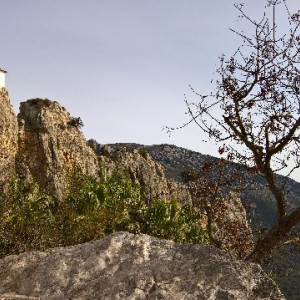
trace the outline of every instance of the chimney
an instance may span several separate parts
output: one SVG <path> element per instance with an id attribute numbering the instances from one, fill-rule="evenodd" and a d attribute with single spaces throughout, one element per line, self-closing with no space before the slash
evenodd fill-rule
<path id="1" fill-rule="evenodd" d="M 0 88 L 5 88 L 5 76 L 7 72 L 8 71 L 6 71 L 2 69 L 0 69 Z"/>

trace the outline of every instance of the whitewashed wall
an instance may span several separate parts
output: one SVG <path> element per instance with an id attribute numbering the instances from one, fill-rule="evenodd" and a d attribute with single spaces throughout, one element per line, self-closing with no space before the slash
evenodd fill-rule
<path id="1" fill-rule="evenodd" d="M 5 87 L 5 76 L 6 74 L 0 71 L 0 88 Z"/>

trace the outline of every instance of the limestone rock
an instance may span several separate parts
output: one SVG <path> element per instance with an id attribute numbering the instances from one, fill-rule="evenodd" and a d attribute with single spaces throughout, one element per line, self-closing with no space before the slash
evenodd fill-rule
<path id="1" fill-rule="evenodd" d="M 5 88 L 1 88 L 0 91 L 0 145 L 0 180 L 3 180 L 9 178 L 14 174 L 15 166 L 15 159 L 17 148 L 18 133 L 17 120 L 16 116 L 11 105 L 9 97 L 7 92 Z"/>
<path id="2" fill-rule="evenodd" d="M 98 166 L 97 159 L 91 148 L 86 145 L 85 139 L 82 133 L 76 125 L 75 119 L 70 116 L 69 112 L 57 102 L 46 99 L 33 99 L 21 103 L 18 117 L 19 129 L 19 146 L 17 167 L 18 173 L 27 177 L 31 177 L 38 182 L 43 190 L 44 188 L 50 193 L 59 197 L 62 195 L 65 188 L 67 176 L 75 171 L 84 173 L 93 176 L 97 176 L 98 172 Z"/>
<path id="3" fill-rule="evenodd" d="M 143 198 L 147 204 L 153 200 L 158 199 L 163 199 L 167 200 L 177 199 L 184 203 L 191 203 L 191 196 L 186 186 L 178 182 L 169 181 L 166 177 L 164 168 L 160 163 L 156 161 L 148 154 L 139 150 L 127 151 L 127 147 L 115 147 L 106 145 L 102 147 L 95 145 L 94 141 L 89 141 L 89 143 L 98 155 L 100 168 L 105 168 L 108 172 L 121 171 L 128 173 L 132 181 L 140 185 L 142 189 Z"/>
<path id="4" fill-rule="evenodd" d="M 136 235 L 120 232 L 96 241 L 66 248 L 57 248 L 44 252 L 30 252 L 21 254 L 17 256 L 9 256 L 0 260 L 0 295 L 21 295 L 29 297 L 38 297 L 42 299 L 92 299 L 168 299 L 172 300 L 195 299 L 211 300 L 216 299 L 251 299 L 255 300 L 264 299 L 284 299 L 274 282 L 265 274 L 259 265 L 232 260 L 221 251 L 211 246 L 176 244 L 170 241 L 157 239 L 146 235 Z"/>

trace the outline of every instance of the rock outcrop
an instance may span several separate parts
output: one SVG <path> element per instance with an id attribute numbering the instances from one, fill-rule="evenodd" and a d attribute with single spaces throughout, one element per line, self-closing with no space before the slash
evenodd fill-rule
<path id="1" fill-rule="evenodd" d="M 17 122 L 15 114 L 11 105 L 9 97 L 7 92 L 5 88 L 1 88 L 0 91 L 0 145 L 0 180 L 4 180 L 11 177 L 14 173 L 15 169 L 15 158 L 17 150 L 18 130 Z"/>
<path id="2" fill-rule="evenodd" d="M 2 112 L 0 119 L 0 179 L 9 178 L 15 173 L 19 176 L 37 181 L 42 189 L 59 198 L 64 194 L 68 176 L 74 171 L 96 177 L 101 173 L 101 169 L 105 168 L 110 173 L 117 170 L 126 172 L 134 182 L 141 186 L 144 200 L 148 203 L 156 199 L 179 199 L 184 203 L 191 202 L 190 194 L 183 184 L 167 180 L 164 168 L 149 155 L 138 151 L 128 151 L 123 147 L 112 147 L 106 146 L 102 151 L 101 155 L 97 154 L 86 144 L 86 140 L 76 124 L 76 118 L 72 118 L 68 111 L 57 102 L 46 99 L 32 99 L 21 103 L 17 120 L 10 103 L 9 96 L 5 89 L 0 90 L 0 108 Z"/>
<path id="3" fill-rule="evenodd" d="M 0 260 L 0 299 L 21 299 L 26 296 L 32 299 L 102 299 L 168 299 L 172 300 L 193 299 L 218 299 L 251 299 L 255 300 L 264 299 L 274 300 L 284 298 L 274 283 L 263 271 L 260 266 L 242 261 L 234 261 L 221 251 L 211 246 L 176 244 L 170 241 L 156 239 L 146 235 L 136 235 L 119 232 L 96 241 L 66 248 L 57 248 L 44 252 L 34 252 L 24 253 L 17 256 L 9 256 Z"/>
<path id="4" fill-rule="evenodd" d="M 86 141 L 77 124 L 76 118 L 72 118 L 65 108 L 58 103 L 54 101 L 38 99 L 33 99 L 21 103 L 18 117 L 19 131 L 19 145 L 17 159 L 17 173 L 27 177 L 31 177 L 39 183 L 41 188 L 58 197 L 62 196 L 65 189 L 67 176 L 75 171 L 97 177 L 98 173 L 98 165 L 96 156 L 90 147 L 86 145 Z"/>
<path id="5" fill-rule="evenodd" d="M 142 148 L 138 148 L 132 149 L 121 144 L 101 146 L 92 140 L 88 142 L 98 156 L 100 166 L 107 169 L 109 172 L 118 171 L 128 172 L 133 182 L 137 183 L 141 186 L 144 200 L 147 203 L 154 199 L 164 199 L 167 201 L 174 199 L 179 199 L 181 203 L 192 203 L 196 206 L 203 207 L 206 199 L 202 199 L 194 195 L 193 190 L 182 183 L 167 179 L 164 167 L 154 159 Z M 210 204 L 212 211 L 212 233 L 217 240 L 220 241 L 219 246 L 230 253 L 232 257 L 240 259 L 250 253 L 253 248 L 253 239 L 252 232 L 248 224 L 245 210 L 238 195 L 230 192 L 225 199 L 213 199 Z"/>
<path id="6" fill-rule="evenodd" d="M 115 171 L 128 173 L 132 181 L 140 186 L 142 191 L 142 196 L 145 202 L 149 204 L 152 200 L 163 199 L 167 201 L 174 199 L 178 199 L 183 203 L 191 203 L 191 196 L 186 186 L 177 182 L 168 180 L 166 177 L 164 168 L 160 163 L 156 161 L 148 154 L 140 149 L 129 151 L 125 146 L 112 146 L 108 145 L 102 146 L 92 140 L 88 143 L 94 150 L 98 157 L 99 163 L 99 168 L 105 168 L 110 173 Z"/>

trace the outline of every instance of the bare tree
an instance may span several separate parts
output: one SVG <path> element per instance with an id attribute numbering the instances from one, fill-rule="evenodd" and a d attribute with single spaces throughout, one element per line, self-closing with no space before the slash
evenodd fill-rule
<path id="1" fill-rule="evenodd" d="M 245 168 L 243 166 L 230 163 L 223 159 L 216 159 L 210 162 L 205 162 L 201 167 L 196 170 L 189 168 L 185 169 L 181 174 L 181 178 L 188 188 L 191 196 L 192 204 L 200 209 L 205 217 L 205 226 L 207 230 L 211 244 L 223 250 L 236 259 L 242 259 L 252 251 L 253 247 L 253 234 L 247 222 L 244 208 L 240 201 L 240 194 L 244 189 L 249 190 L 252 182 L 249 178 L 250 174 L 243 176 Z M 247 176 L 247 182 L 245 181 Z"/>
<path id="2" fill-rule="evenodd" d="M 266 231 L 263 237 L 257 240 L 253 250 L 245 259 L 256 262 L 262 262 L 270 252 L 284 244 L 299 241 L 299 230 L 295 230 L 300 221 L 300 206 L 290 212 L 287 208 L 285 185 L 279 182 L 275 172 L 287 170 L 289 177 L 295 169 L 300 167 L 300 37 L 299 29 L 300 25 L 300 11 L 291 15 L 285 2 L 268 1 L 265 12 L 259 22 L 251 18 L 244 12 L 243 4 L 235 5 L 241 17 L 253 28 L 253 35 L 249 35 L 230 29 L 242 39 L 242 44 L 232 56 L 227 59 L 223 54 L 220 58 L 220 65 L 217 71 L 216 90 L 208 95 L 202 95 L 192 90 L 199 99 L 196 103 L 185 100 L 190 118 L 182 127 L 194 122 L 207 134 L 209 139 L 220 144 L 219 152 L 228 159 L 242 164 L 259 175 L 264 177 L 277 205 L 277 224 Z M 286 11 L 289 28 L 284 35 L 277 37 L 279 30 L 275 17 L 275 11 L 283 7 Z M 272 17 L 268 18 L 268 7 L 273 9 Z"/>

